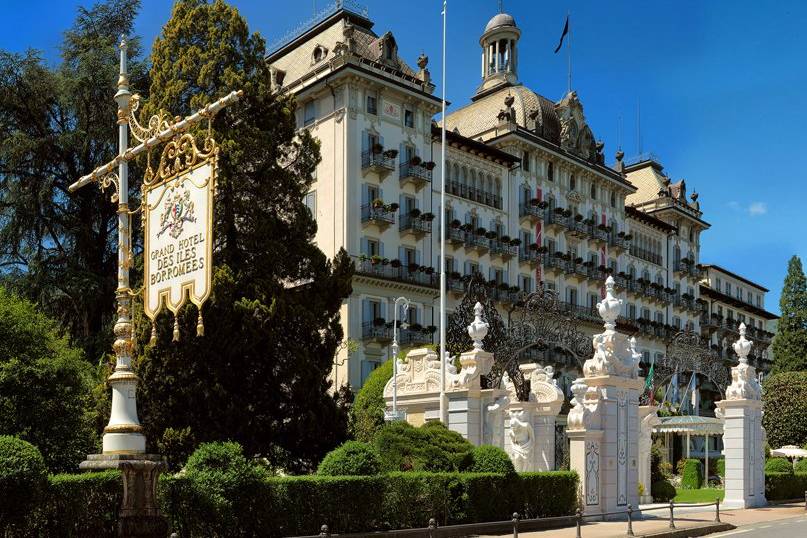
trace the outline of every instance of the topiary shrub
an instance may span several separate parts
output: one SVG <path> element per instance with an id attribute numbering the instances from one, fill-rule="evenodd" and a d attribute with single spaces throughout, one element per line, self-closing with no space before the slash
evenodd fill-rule
<path id="1" fill-rule="evenodd" d="M 417 428 L 405 422 L 394 422 L 386 425 L 378 431 L 373 440 L 373 445 L 379 455 L 382 472 L 409 471 L 424 471 L 439 472 L 466 471 L 472 463 L 472 455 L 473 445 L 456 432 L 451 431 L 438 422 L 429 423 Z"/>
<path id="2" fill-rule="evenodd" d="M 702 486 L 704 478 L 703 473 L 703 468 L 700 460 L 694 459 L 686 459 L 683 467 L 682 480 L 681 485 L 683 489 L 698 489 Z"/>
<path id="3" fill-rule="evenodd" d="M 38 449 L 33 445 L 16 437 L 8 436 L 0 436 L 0 501 L 0 530 L 4 530 L 26 521 L 31 510 L 38 505 L 46 490 L 47 484 L 47 469 L 42 455 Z"/>
<path id="4" fill-rule="evenodd" d="M 787 372 L 769 375 L 764 382 L 763 415 L 763 425 L 766 431 L 768 441 L 773 448 L 789 445 L 802 446 L 807 440 L 807 422 L 804 418 L 807 414 L 807 372 Z"/>
<path id="5" fill-rule="evenodd" d="M 371 442 L 376 433 L 384 426 L 385 401 L 383 395 L 384 386 L 392 376 L 393 368 L 393 362 L 388 360 L 371 372 L 361 389 L 357 393 L 349 415 L 349 427 L 356 441 Z"/>
<path id="6" fill-rule="evenodd" d="M 793 473 L 794 469 L 792 463 L 788 459 L 779 457 L 767 459 L 765 465 L 765 472 L 784 473 Z"/>
<path id="7" fill-rule="evenodd" d="M 160 454 L 165 456 L 168 466 L 169 471 L 174 472 L 180 470 L 193 452 L 196 444 L 195 439 L 190 427 L 178 429 L 168 427 L 164 431 L 161 440 L 157 443 Z"/>
<path id="8" fill-rule="evenodd" d="M 671 465 L 663 466 L 664 461 L 662 454 L 662 448 L 657 444 L 653 444 L 651 447 L 651 484 L 669 478 L 668 474 L 671 469 Z"/>
<path id="9" fill-rule="evenodd" d="M 472 464 L 469 470 L 475 473 L 491 473 L 512 474 L 516 472 L 512 461 L 505 451 L 496 446 L 485 445 L 475 447 L 472 451 Z"/>
<path id="10" fill-rule="evenodd" d="M 807 473 L 807 459 L 800 459 L 795 462 L 794 467 L 794 472 L 797 473 Z"/>
<path id="11" fill-rule="evenodd" d="M 327 454 L 318 467 L 317 474 L 329 476 L 367 476 L 379 474 L 380 464 L 378 455 L 374 447 L 366 443 L 358 441 L 348 441 Z"/>
<path id="12" fill-rule="evenodd" d="M 660 480 L 652 483 L 651 488 L 651 492 L 654 502 L 667 502 L 673 499 L 676 495 L 675 487 L 667 480 Z"/>

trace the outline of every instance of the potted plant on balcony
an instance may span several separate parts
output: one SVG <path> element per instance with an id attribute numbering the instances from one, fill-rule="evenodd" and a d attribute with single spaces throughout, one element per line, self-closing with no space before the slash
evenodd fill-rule
<path id="1" fill-rule="evenodd" d="M 538 251 L 541 247 L 535 243 L 533 243 L 528 246 L 528 247 L 530 251 Z"/>
<path id="2" fill-rule="evenodd" d="M 611 231 L 611 227 L 604 224 L 600 224 L 596 227 L 601 230 L 607 233 L 610 233 Z"/>
<path id="3" fill-rule="evenodd" d="M 375 317 L 373 321 L 373 325 L 376 327 L 380 327 L 384 326 L 386 320 L 382 317 Z"/>
<path id="4" fill-rule="evenodd" d="M 473 230 L 473 225 L 469 223 L 468 223 L 461 225 L 460 229 L 466 232 L 472 232 Z"/>
<path id="5" fill-rule="evenodd" d="M 455 271 L 454 271 L 450 273 L 450 278 L 453 280 L 459 280 L 463 277 L 462 276 L 459 272 Z"/>
<path id="6" fill-rule="evenodd" d="M 487 231 L 484 227 L 480 227 L 476 229 L 476 235 L 484 237 L 487 232 Z"/>
<path id="7" fill-rule="evenodd" d="M 434 213 L 430 212 L 426 212 L 421 215 L 421 219 L 429 222 L 433 221 L 435 217 Z"/>
<path id="8" fill-rule="evenodd" d="M 422 331 L 423 327 L 420 323 L 414 322 L 416 323 L 414 323 L 410 325 L 410 329 L 417 332 Z"/>
<path id="9" fill-rule="evenodd" d="M 390 264 L 390 259 L 388 258 L 383 258 L 381 262 L 382 265 L 385 266 Z"/>
<path id="10" fill-rule="evenodd" d="M 587 261 L 583 263 L 583 267 L 584 266 L 588 268 L 592 268 L 594 266 L 594 262 L 590 260 Z"/>
<path id="11" fill-rule="evenodd" d="M 368 259 L 367 255 L 363 253 L 359 255 L 359 261 L 363 263 L 364 261 L 365 263 Z"/>
<path id="12" fill-rule="evenodd" d="M 487 287 L 491 288 L 495 288 L 498 284 L 495 279 L 491 279 L 486 283 Z"/>
<path id="13" fill-rule="evenodd" d="M 421 165 L 422 161 L 422 159 L 418 156 L 416 155 L 412 157 L 411 156 L 410 163 L 412 166 L 417 166 Z"/>
<path id="14" fill-rule="evenodd" d="M 434 268 L 430 267 L 427 267 L 424 272 L 428 275 L 432 275 L 434 272 Z"/>
<path id="15" fill-rule="evenodd" d="M 381 264 L 382 259 L 381 257 L 377 255 L 374 255 L 370 258 L 372 265 L 378 265 L 380 262 Z"/>
<path id="16" fill-rule="evenodd" d="M 517 247 L 521 245 L 521 240 L 518 238 L 511 238 L 509 242 L 510 246 Z"/>
<path id="17" fill-rule="evenodd" d="M 437 327 L 433 325 L 428 325 L 430 326 L 424 327 L 423 332 L 429 334 L 433 334 L 437 331 Z"/>
<path id="18" fill-rule="evenodd" d="M 510 287 L 507 283 L 503 282 L 498 285 L 499 290 L 500 290 L 505 292 L 510 291 Z"/>
<path id="19" fill-rule="evenodd" d="M 617 237 L 622 238 L 626 237 L 625 236 L 625 232 L 623 231 L 621 231 L 617 233 Z"/>
<path id="20" fill-rule="evenodd" d="M 426 170 L 431 171 L 435 168 L 436 164 L 434 161 L 428 161 L 423 164 L 423 166 Z"/>
<path id="21" fill-rule="evenodd" d="M 409 211 L 409 216 L 413 218 L 417 218 L 420 217 L 421 213 L 420 209 L 416 208 L 414 208 Z"/>
<path id="22" fill-rule="evenodd" d="M 390 264 L 393 268 L 397 268 L 401 267 L 401 261 L 398 259 L 395 259 L 391 260 Z"/>
<path id="23" fill-rule="evenodd" d="M 688 265 L 690 262 L 690 260 L 686 257 L 682 258 L 681 258 L 680 262 L 683 264 Z"/>
<path id="24" fill-rule="evenodd" d="M 543 254 L 549 253 L 547 252 L 549 251 L 548 247 L 544 246 L 539 246 L 537 249 L 538 253 Z"/>
<path id="25" fill-rule="evenodd" d="M 499 239 L 503 244 L 508 244 L 512 241 L 511 240 L 510 236 L 506 235 L 501 235 Z"/>
<path id="26" fill-rule="evenodd" d="M 418 271 L 419 267 L 420 267 L 419 264 L 413 262 L 408 265 L 408 269 L 410 273 L 412 273 Z"/>
<path id="27" fill-rule="evenodd" d="M 371 206 L 375 209 L 383 209 L 384 207 L 384 202 L 381 198 L 377 198 L 373 200 Z"/>
<path id="28" fill-rule="evenodd" d="M 579 264 L 578 265 L 583 263 L 583 258 L 581 257 L 575 257 L 574 260 L 575 264 Z"/>
<path id="29" fill-rule="evenodd" d="M 555 251 L 554 254 L 555 257 L 560 259 L 564 259 L 564 253 L 560 251 Z"/>
<path id="30" fill-rule="evenodd" d="M 394 202 L 389 204 L 386 207 L 389 212 L 394 212 L 398 210 L 399 208 L 399 204 Z"/>
<path id="31" fill-rule="evenodd" d="M 495 231 L 491 230 L 492 231 L 488 231 L 484 234 L 487 239 L 492 240 L 497 238 L 497 235 Z"/>
<path id="32" fill-rule="evenodd" d="M 572 213 L 570 209 L 566 209 L 563 211 L 563 215 L 568 218 L 572 216 Z"/>
<path id="33" fill-rule="evenodd" d="M 625 240 L 627 241 L 631 241 L 633 237 L 632 234 L 626 234 L 624 237 Z"/>
<path id="34" fill-rule="evenodd" d="M 535 207 L 539 206 L 540 202 L 541 203 L 539 199 L 537 198 L 531 198 L 529 201 L 529 205 Z"/>
<path id="35" fill-rule="evenodd" d="M 462 224 L 458 219 L 455 219 L 451 221 L 450 226 L 455 229 L 460 228 Z"/>
<path id="36" fill-rule="evenodd" d="M 398 150 L 394 149 L 390 149 L 383 152 L 384 156 L 391 159 L 395 159 L 396 158 L 398 154 Z"/>
<path id="37" fill-rule="evenodd" d="M 375 143 L 372 147 L 372 153 L 375 154 L 379 154 L 383 153 L 384 149 L 383 145 L 379 143 Z"/>
<path id="38" fill-rule="evenodd" d="M 564 214 L 564 209 L 560 207 L 557 207 L 554 209 L 554 213 L 560 215 Z"/>

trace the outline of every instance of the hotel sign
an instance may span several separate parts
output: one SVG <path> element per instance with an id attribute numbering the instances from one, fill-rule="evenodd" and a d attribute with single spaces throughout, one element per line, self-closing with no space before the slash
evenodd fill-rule
<path id="1" fill-rule="evenodd" d="M 212 249 L 213 243 L 212 226 L 218 149 L 214 146 L 199 152 L 191 135 L 184 135 L 166 146 L 154 182 L 144 182 L 144 203 L 145 248 L 144 265 L 145 288 L 144 311 L 153 321 L 164 306 L 175 314 L 189 300 L 200 308 L 210 295 L 212 275 Z"/>

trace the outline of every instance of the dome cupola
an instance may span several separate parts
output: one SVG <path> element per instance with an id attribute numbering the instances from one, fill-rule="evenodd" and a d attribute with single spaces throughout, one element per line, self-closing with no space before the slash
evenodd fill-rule
<path id="1" fill-rule="evenodd" d="M 517 43 L 520 36 L 520 32 L 512 15 L 500 12 L 489 20 L 480 39 L 480 45 L 482 49 L 482 84 L 477 90 L 477 94 L 486 92 L 492 88 L 504 85 L 514 85 L 517 81 Z"/>

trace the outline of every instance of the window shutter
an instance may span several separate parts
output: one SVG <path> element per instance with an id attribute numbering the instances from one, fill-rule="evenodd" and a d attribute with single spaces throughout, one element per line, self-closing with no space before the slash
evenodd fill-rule
<path id="1" fill-rule="evenodd" d="M 367 153 L 369 150 L 369 135 L 368 131 L 364 130 L 363 132 L 362 130 L 362 153 Z"/>
<path id="2" fill-rule="evenodd" d="M 379 253 L 382 258 L 384 257 L 384 244 L 383 242 L 379 242 Z"/>
<path id="3" fill-rule="evenodd" d="M 360 254 L 364 254 L 367 255 L 369 251 L 369 248 L 368 241 L 367 237 L 362 237 L 361 240 Z"/>
<path id="4" fill-rule="evenodd" d="M 365 323 L 372 320 L 370 319 L 371 313 L 370 304 L 368 299 L 362 299 L 362 322 Z"/>
<path id="5" fill-rule="evenodd" d="M 510 281 L 509 276 L 509 271 L 507 270 L 504 271 L 503 281 L 509 285 Z"/>
<path id="6" fill-rule="evenodd" d="M 402 264 L 406 264 L 404 248 L 405 247 L 399 246 L 398 251 L 398 258 L 401 262 Z"/>
<path id="7" fill-rule="evenodd" d="M 420 254 L 421 254 L 419 250 L 415 250 L 415 263 L 419 265 L 421 264 L 421 258 Z"/>
<path id="8" fill-rule="evenodd" d="M 469 262 L 467 261 L 465 261 L 463 267 L 463 274 L 465 275 L 469 274 Z"/>
<path id="9" fill-rule="evenodd" d="M 369 196 L 369 185 L 367 184 L 363 184 L 362 187 L 362 205 L 367 205 L 370 203 Z"/>
<path id="10" fill-rule="evenodd" d="M 387 302 L 382 302 L 380 306 L 380 309 L 381 317 L 388 321 L 387 318 Z"/>
<path id="11" fill-rule="evenodd" d="M 379 144 L 386 149 L 387 149 L 384 145 L 384 137 L 381 135 L 379 135 Z"/>

